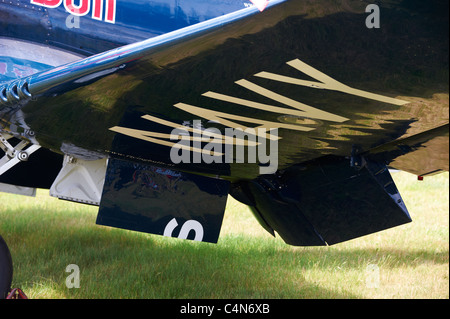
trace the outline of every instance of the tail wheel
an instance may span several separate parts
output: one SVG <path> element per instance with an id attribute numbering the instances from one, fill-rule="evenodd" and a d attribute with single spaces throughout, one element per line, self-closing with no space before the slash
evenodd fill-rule
<path id="1" fill-rule="evenodd" d="M 6 243 L 0 235 L 0 299 L 5 299 L 8 294 L 10 290 L 12 280 L 13 270 L 12 259 L 8 247 Z"/>

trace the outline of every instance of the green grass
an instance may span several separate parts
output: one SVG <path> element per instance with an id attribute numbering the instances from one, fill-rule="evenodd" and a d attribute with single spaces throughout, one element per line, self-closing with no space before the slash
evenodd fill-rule
<path id="1" fill-rule="evenodd" d="M 300 299 L 305 298 L 449 298 L 449 173 L 426 178 L 420 183 L 415 176 L 405 173 L 393 173 L 394 178 L 413 219 L 412 223 L 329 247 L 294 247 L 286 245 L 280 238 L 273 238 L 262 229 L 246 207 L 229 198 L 219 244 L 200 243 L 145 234 L 95 225 L 97 208 L 58 200 L 48 196 L 48 191 L 39 190 L 36 198 L 0 193 L 0 233 L 8 243 L 14 260 L 14 272 L 13 286 L 22 288 L 30 298 L 284 298 Z M 77 264 L 80 270 L 80 288 L 67 289 L 65 268 L 70 264 Z M 373 287 L 366 281 L 375 278 L 377 284 Z M 376 276 L 370 269 L 377 266 Z"/>

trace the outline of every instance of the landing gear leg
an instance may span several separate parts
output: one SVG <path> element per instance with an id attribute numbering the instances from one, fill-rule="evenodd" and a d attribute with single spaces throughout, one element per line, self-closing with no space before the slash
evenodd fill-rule
<path id="1" fill-rule="evenodd" d="M 12 281 L 13 270 L 12 259 L 8 247 L 6 243 L 0 235 L 0 299 L 6 298 L 10 290 Z"/>

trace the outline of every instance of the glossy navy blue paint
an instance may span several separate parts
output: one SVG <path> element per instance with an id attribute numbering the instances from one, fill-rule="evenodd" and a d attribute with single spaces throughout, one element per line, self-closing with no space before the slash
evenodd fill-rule
<path id="1" fill-rule="evenodd" d="M 96 101 L 106 91 L 115 93 L 101 108 L 111 110 L 91 127 L 86 127 L 76 136 L 69 134 L 63 138 L 103 152 L 113 151 L 145 160 L 151 160 L 161 155 L 168 164 L 167 154 L 149 143 L 114 135 L 108 128 L 118 125 L 145 130 L 145 122 L 140 116 L 147 114 L 158 114 L 179 124 L 193 120 L 193 115 L 180 112 L 172 106 L 180 102 L 266 120 L 281 122 L 280 118 L 262 111 L 255 111 L 224 104 L 205 105 L 201 95 L 210 90 L 252 100 L 252 95 L 237 88 L 234 82 L 240 79 L 256 80 L 252 75 L 265 70 L 282 73 L 287 71 L 286 62 L 295 57 L 300 57 L 315 67 L 324 66 L 321 70 L 352 86 L 393 96 L 428 96 L 430 92 L 442 92 L 438 83 L 448 81 L 443 67 L 447 49 L 443 26 L 447 23 L 437 11 L 442 4 L 436 1 L 429 5 L 429 16 L 422 15 L 413 32 L 403 30 L 397 25 L 408 23 L 417 10 L 413 5 L 399 4 L 400 10 L 384 9 L 384 28 L 391 30 L 386 33 L 364 27 L 364 15 L 344 11 L 307 20 L 301 13 L 305 11 L 296 1 L 275 1 L 262 13 L 253 8 L 220 15 L 238 6 L 238 2 L 227 2 L 220 5 L 201 3 L 202 10 L 193 10 L 199 3 L 152 2 L 151 10 L 145 10 L 147 2 L 140 2 L 128 10 L 155 11 L 162 18 L 187 23 L 185 17 L 200 17 L 199 12 L 213 11 L 215 18 L 93 56 L 89 58 L 27 77 L 27 89 L 34 98 L 30 101 L 22 101 L 25 117 L 49 148 L 58 149 L 60 141 L 50 142 L 49 137 L 58 135 L 51 131 L 62 123 L 49 126 L 39 120 L 47 110 L 52 114 L 52 108 L 60 108 L 84 118 L 96 110 L 97 105 L 81 102 L 92 98 Z M 371 149 L 405 135 L 412 123 L 419 122 L 418 114 L 405 119 L 404 113 L 396 114 L 398 107 L 380 103 L 370 106 L 367 101 L 344 95 L 338 96 L 329 91 L 300 88 L 287 85 L 282 88 L 284 94 L 298 101 L 314 104 L 319 98 L 321 109 L 352 119 L 337 130 L 356 132 L 347 138 L 334 131 L 334 126 L 326 122 L 316 122 L 315 134 L 279 132 L 284 137 L 280 145 L 280 166 L 284 167 L 332 153 L 339 156 L 349 156 L 354 145 L 359 145 L 362 152 L 370 153 Z M 62 6 L 55 9 L 45 9 L 45 16 L 53 17 L 52 28 L 44 42 L 53 41 L 60 35 L 66 46 L 92 40 L 98 50 L 120 44 L 107 39 L 120 39 L 123 34 L 122 26 L 128 28 L 127 34 L 140 38 L 138 30 L 144 29 L 139 18 L 132 24 L 121 25 L 119 13 L 121 2 L 117 4 L 117 18 L 115 24 L 94 20 L 88 16 L 81 17 L 80 28 L 64 30 L 67 13 Z M 403 49 L 408 46 L 423 46 L 422 39 L 433 49 L 425 51 L 434 57 L 424 59 Z M 255 178 L 254 167 L 234 165 L 231 175 L 238 178 Z M 122 76 L 129 83 L 135 83 L 134 89 L 122 92 Z M 444 119 L 426 125 L 419 133 L 435 126 L 448 125 Z M 27 36 L 27 21 L 33 17 L 25 15 L 20 36 Z M 308 35 L 316 30 L 326 36 L 322 42 Z M 19 30 L 3 23 L 6 34 L 11 35 Z M 81 23 L 98 23 L 97 28 L 82 28 Z M 322 140 L 329 144 L 326 148 L 312 145 Z M 160 33 L 171 29 L 168 24 L 161 23 Z M 4 4 L 9 14 L 20 9 Z M 351 63 L 347 55 L 360 58 L 359 63 Z M 85 115 L 78 105 L 85 105 L 88 109 Z M 431 112 L 438 114 L 441 108 L 437 105 Z M 426 173 L 437 168 L 422 167 Z M 436 30 L 424 28 L 430 22 Z M 2 21 L 14 22 L 11 15 Z M 302 77 L 301 72 L 293 73 L 292 77 Z M 419 81 L 415 74 L 426 74 Z M 101 135 L 101 140 L 86 138 Z M 367 123 L 360 124 L 363 117 L 368 118 Z M 378 121 L 384 114 L 393 115 Z M 215 169 L 205 165 L 202 170 Z M 40 34 L 29 33 L 38 39 Z M 387 51 L 383 41 L 390 45 Z M 383 160 L 391 162 L 387 155 Z M 350 34 L 353 40 L 346 41 Z M 268 104 L 274 101 L 261 101 Z"/>
<path id="2" fill-rule="evenodd" d="M 87 55 L 98 53 L 123 45 L 140 41 L 233 12 L 244 8 L 250 4 L 239 0 L 219 1 L 189 0 L 160 0 L 154 1 L 132 0 L 116 0 L 115 23 L 105 22 L 106 9 L 104 7 L 102 20 L 92 19 L 92 3 L 91 9 L 86 15 L 73 19 L 62 3 L 57 8 L 50 8 L 30 3 L 30 0 L 17 0 L 12 2 L 4 2 L 0 3 L 2 14 L 0 21 L 0 35 L 19 38 L 51 45 Z"/>
<path id="3" fill-rule="evenodd" d="M 185 239 L 192 239 L 214 243 L 218 240 L 228 194 L 229 182 L 224 180 L 209 178 L 178 171 L 173 169 L 139 164 L 129 161 L 111 159 L 108 164 L 105 183 L 97 221 L 97 224 L 156 234 L 161 235 L 165 234 L 174 237 L 183 237 L 182 231 L 184 225 Z"/>
<path id="4" fill-rule="evenodd" d="M 26 77 L 35 73 L 42 71 L 47 70 L 51 68 L 51 66 L 46 64 L 40 63 L 34 61 L 23 59 L 19 59 L 7 56 L 0 56 L 0 82 L 7 82 L 19 78 Z"/>
<path id="5" fill-rule="evenodd" d="M 178 44 L 187 42 L 192 39 L 195 39 L 203 35 L 211 35 L 214 31 L 222 29 L 227 25 L 245 18 L 248 18 L 260 12 L 255 8 L 249 8 L 244 10 L 240 10 L 235 12 L 199 23 L 187 26 L 162 35 L 142 41 L 123 46 L 109 51 L 100 53 L 91 57 L 62 66 L 48 71 L 35 74 L 29 78 L 29 89 L 32 94 L 38 94 L 44 91 L 48 91 L 57 85 L 71 85 L 75 87 L 80 85 L 72 83 L 73 80 L 77 80 L 84 75 L 111 70 L 111 73 L 99 73 L 98 77 L 92 79 L 99 79 L 109 74 L 125 68 L 129 65 L 134 65 L 136 60 L 148 60 L 151 55 L 170 48 Z M 58 91 L 67 91 L 74 88 L 66 86 Z M 274 1 L 271 5 L 272 6 L 284 1 Z M 199 48 L 198 51 L 204 51 L 206 48 Z M 113 33 L 115 27 L 112 27 L 111 33 Z M 194 54 L 198 52 L 194 50 Z M 123 68 L 119 68 L 122 64 Z"/>
<path id="6" fill-rule="evenodd" d="M 312 246 L 331 245 L 385 229 L 412 222 L 404 203 L 385 165 L 369 162 L 362 168 L 350 167 L 348 160 L 331 157 L 325 157 L 319 160 L 292 167 L 279 174 L 268 176 L 261 176 L 254 180 L 247 183 L 243 182 L 239 183 L 240 190 L 235 189 L 232 193 L 238 191 L 253 199 L 248 204 L 264 228 L 269 228 L 269 232 L 275 231 L 289 244 L 299 246 Z"/>

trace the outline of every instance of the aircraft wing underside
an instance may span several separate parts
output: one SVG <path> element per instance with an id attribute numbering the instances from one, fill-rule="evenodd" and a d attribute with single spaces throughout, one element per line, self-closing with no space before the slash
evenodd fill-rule
<path id="1" fill-rule="evenodd" d="M 54 65 L 0 50 L 0 77 L 2 64 L 17 72 L 5 72 L 0 79 L 0 145 L 6 155 L 0 159 L 0 184 L 49 188 L 52 196 L 99 206 L 98 224 L 208 242 L 217 242 L 228 194 L 250 206 L 261 225 L 271 234 L 277 233 L 288 243 L 294 245 L 330 245 L 409 222 L 411 218 L 389 173 L 390 166 L 422 176 L 448 170 L 448 18 L 440 10 L 444 2 L 432 1 L 426 14 L 416 15 L 418 8 L 401 2 L 381 7 L 385 16 L 380 30 L 367 27 L 365 3 L 352 4 L 352 8 L 322 0 L 314 4 L 292 1 L 273 1 L 261 12 L 253 6 L 145 40 L 86 57 L 64 55 L 54 48 L 48 48 L 48 55 L 61 58 L 66 64 Z M 420 57 L 411 53 L 425 46 L 429 48 Z M 0 41 L 11 44 L 8 34 L 0 34 Z M 22 41 L 15 38 L 19 52 Z"/>

